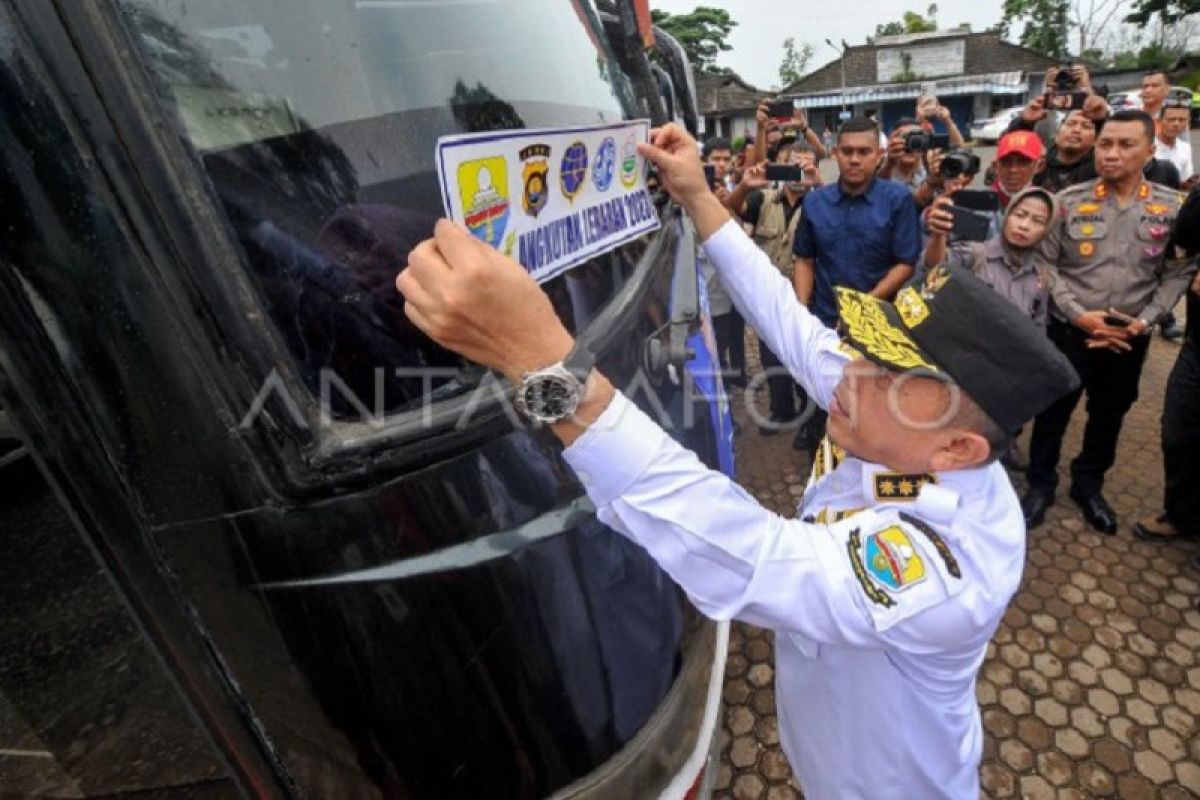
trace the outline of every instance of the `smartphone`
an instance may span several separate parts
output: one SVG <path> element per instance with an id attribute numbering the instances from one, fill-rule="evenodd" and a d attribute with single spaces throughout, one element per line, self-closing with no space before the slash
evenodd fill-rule
<path id="1" fill-rule="evenodd" d="M 1044 104 L 1047 109 L 1051 110 L 1066 111 L 1070 111 L 1082 109 L 1088 97 L 1088 93 L 1084 92 L 1064 92 L 1054 91 L 1046 94 Z"/>
<path id="2" fill-rule="evenodd" d="M 1123 328 L 1128 326 L 1132 320 L 1124 317 L 1108 314 L 1103 317 L 1104 323 L 1109 326 Z"/>
<path id="3" fill-rule="evenodd" d="M 804 175 L 803 170 L 800 166 L 795 165 L 773 164 L 768 164 L 765 169 L 765 176 L 768 181 L 797 182 L 803 180 Z"/>
<path id="4" fill-rule="evenodd" d="M 772 118 L 781 121 L 788 121 L 793 118 L 795 105 L 793 101 L 776 101 L 768 104 L 768 115 Z"/>
<path id="5" fill-rule="evenodd" d="M 955 239 L 961 241 L 986 241 L 989 237 L 990 219 L 971 210 L 957 206 L 951 206 L 949 210 L 953 218 L 952 229 L 952 234 Z"/>
<path id="6" fill-rule="evenodd" d="M 1000 198 L 996 192 L 988 190 L 968 190 L 964 189 L 953 193 L 953 201 L 955 206 L 980 212 L 994 212 L 1000 210 Z"/>
<path id="7" fill-rule="evenodd" d="M 920 91 L 917 102 L 918 112 L 925 105 L 936 106 L 938 101 L 936 94 L 936 82 L 923 82 L 920 87 Z"/>
<path id="8" fill-rule="evenodd" d="M 716 167 L 712 164 L 704 164 L 703 167 L 709 189 L 713 191 L 716 187 L 717 180 L 716 175 Z"/>

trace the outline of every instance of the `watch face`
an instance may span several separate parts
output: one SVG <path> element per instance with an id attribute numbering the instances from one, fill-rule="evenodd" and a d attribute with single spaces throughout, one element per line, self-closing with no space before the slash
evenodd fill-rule
<path id="1" fill-rule="evenodd" d="M 573 413 L 578 404 L 577 385 L 569 380 L 556 375 L 541 375 L 535 380 L 528 383 L 523 389 L 525 406 L 533 418 L 548 421 L 558 421 Z"/>

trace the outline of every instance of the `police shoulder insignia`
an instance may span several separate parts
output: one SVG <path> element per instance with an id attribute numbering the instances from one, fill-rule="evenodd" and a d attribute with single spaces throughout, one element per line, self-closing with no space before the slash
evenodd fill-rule
<path id="1" fill-rule="evenodd" d="M 874 493 L 876 500 L 885 501 L 915 501 L 922 487 L 927 483 L 937 484 L 937 477 L 931 474 L 912 474 L 881 472 L 874 475 Z"/>
<path id="2" fill-rule="evenodd" d="M 1150 196 L 1151 190 L 1150 184 L 1144 181 L 1139 187 L 1137 195 L 1138 199 L 1144 200 Z"/>
<path id="3" fill-rule="evenodd" d="M 896 606 L 896 601 L 874 583 L 870 577 L 865 563 L 860 529 L 856 528 L 849 533 L 846 545 L 849 559 L 856 579 L 869 599 L 876 604 L 886 608 Z"/>
<path id="4" fill-rule="evenodd" d="M 908 513 L 901 512 L 899 516 L 904 521 L 912 526 L 929 540 L 939 557 L 943 562 L 949 574 L 955 578 L 962 579 L 962 573 L 961 568 L 951 550 L 944 540 L 933 528 L 923 521 Z"/>

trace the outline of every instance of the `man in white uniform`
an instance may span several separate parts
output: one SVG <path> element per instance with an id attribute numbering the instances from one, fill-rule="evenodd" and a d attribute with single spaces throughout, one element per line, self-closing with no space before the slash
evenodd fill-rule
<path id="1" fill-rule="evenodd" d="M 1024 559 L 1025 528 L 1016 496 L 996 460 L 1016 428 L 1078 382 L 1068 363 L 1028 319 L 970 274 L 934 272 L 923 290 L 904 289 L 893 305 L 854 291 L 839 290 L 847 343 L 803 309 L 783 277 L 707 189 L 694 142 L 682 129 L 669 124 L 641 151 L 657 165 L 664 186 L 692 217 L 709 256 L 738 306 L 815 400 L 830 411 L 828 434 L 796 521 L 771 514 L 726 476 L 707 469 L 594 370 L 525 270 L 445 220 L 414 252 L 397 282 L 411 320 L 441 344 L 502 373 L 517 386 L 518 405 L 529 418 L 549 424 L 605 523 L 643 546 L 713 619 L 739 619 L 775 630 L 780 739 L 808 798 L 850 799 L 976 798 L 983 734 L 973 688 L 988 643 L 1019 583 Z"/>

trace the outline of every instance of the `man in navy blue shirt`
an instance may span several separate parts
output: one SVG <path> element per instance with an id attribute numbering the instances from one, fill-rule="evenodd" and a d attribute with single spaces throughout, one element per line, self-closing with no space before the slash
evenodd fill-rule
<path id="1" fill-rule="evenodd" d="M 844 286 L 890 300 L 910 277 L 922 249 L 917 209 L 908 189 L 902 184 L 875 176 L 883 154 L 876 125 L 866 118 L 852 118 L 838 130 L 834 153 L 839 169 L 839 182 L 812 191 L 805 200 L 793 248 L 795 259 L 794 285 L 798 296 L 825 325 L 835 327 L 838 318 L 834 286 Z M 797 448 L 814 450 L 825 420 L 813 419 L 797 433 Z"/>

